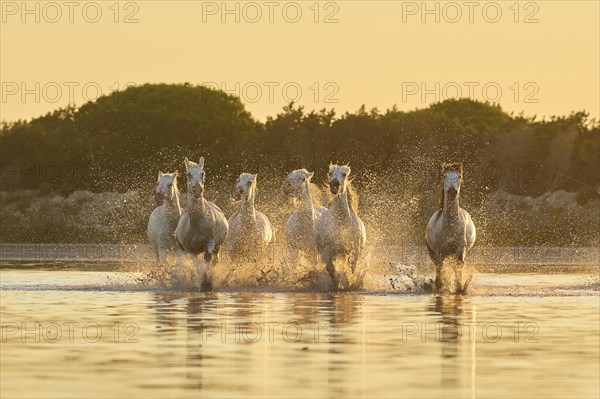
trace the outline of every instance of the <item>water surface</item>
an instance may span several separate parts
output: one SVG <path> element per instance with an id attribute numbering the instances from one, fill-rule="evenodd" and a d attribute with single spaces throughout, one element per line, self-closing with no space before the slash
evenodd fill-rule
<path id="1" fill-rule="evenodd" d="M 21 397 L 147 397 L 339 397 L 343 398 L 402 397 L 513 397 L 526 398 L 600 397 L 599 332 L 600 300 L 593 275 L 585 274 L 484 274 L 477 276 L 479 294 L 465 297 L 404 294 L 387 292 L 318 293 L 218 292 L 211 294 L 150 289 L 136 285 L 130 273 L 5 268 L 0 271 L 0 307 L 2 330 L 0 365 L 2 398 Z"/>

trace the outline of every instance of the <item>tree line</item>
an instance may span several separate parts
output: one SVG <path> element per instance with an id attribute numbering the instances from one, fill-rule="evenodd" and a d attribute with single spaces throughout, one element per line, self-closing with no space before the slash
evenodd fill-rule
<path id="1" fill-rule="evenodd" d="M 108 95 L 78 107 L 68 106 L 29 121 L 3 122 L 0 128 L 0 144 L 2 159 L 2 190 L 31 189 L 51 189 L 66 195 L 79 189 L 95 192 L 147 189 L 153 185 L 157 171 L 183 170 L 182 158 L 206 156 L 208 177 L 215 182 L 230 182 L 242 171 L 258 173 L 263 181 L 279 182 L 291 170 L 301 167 L 316 171 L 317 180 L 324 180 L 329 162 L 350 162 L 358 188 L 375 187 L 392 195 L 408 186 L 432 186 L 437 184 L 440 163 L 447 161 L 465 162 L 465 173 L 470 195 L 476 197 L 497 189 L 519 195 L 538 196 L 549 191 L 564 190 L 594 197 L 600 185 L 600 124 L 583 111 L 543 120 L 504 112 L 499 106 L 466 99 L 447 100 L 422 109 L 403 111 L 393 107 L 385 111 L 363 108 L 338 116 L 334 110 L 307 111 L 292 103 L 264 123 L 255 120 L 237 97 L 211 88 L 186 84 L 147 84 L 129 88 L 118 95 Z"/>

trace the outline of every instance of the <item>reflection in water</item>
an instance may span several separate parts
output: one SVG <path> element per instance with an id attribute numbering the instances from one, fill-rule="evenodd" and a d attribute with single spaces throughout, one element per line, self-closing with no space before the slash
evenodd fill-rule
<path id="1" fill-rule="evenodd" d="M 184 385 L 186 389 L 190 389 L 201 391 L 203 387 L 202 372 L 201 374 L 203 357 L 202 352 L 202 321 L 204 317 L 210 322 L 210 315 L 206 314 L 205 309 L 210 309 L 211 303 L 210 299 L 205 296 L 190 296 L 187 302 L 185 323 L 187 336 L 186 337 L 186 373 L 185 377 L 186 381 Z"/>
<path id="2" fill-rule="evenodd" d="M 359 296 L 344 294 L 328 294 L 326 303 L 328 304 L 327 311 L 329 318 L 327 328 L 324 332 L 329 343 L 328 358 L 328 372 L 329 376 L 328 385 L 330 397 L 347 397 L 353 394 L 346 389 L 345 379 L 359 363 L 364 370 L 365 359 L 363 355 L 357 358 L 356 347 L 358 344 L 362 355 L 365 347 L 365 333 L 364 329 L 356 334 L 344 334 L 344 326 L 353 323 L 356 316 L 362 300 Z M 348 359 L 355 359 L 352 363 Z"/>
<path id="3" fill-rule="evenodd" d="M 476 358 L 476 337 L 471 328 L 475 328 L 476 318 L 475 307 L 469 297 L 453 295 L 440 295 L 433 298 L 433 303 L 428 310 L 432 311 L 439 316 L 437 331 L 441 348 L 441 386 L 443 390 L 453 391 L 458 388 L 469 386 L 471 390 L 471 396 L 475 396 Z M 463 378 L 467 374 L 468 384 L 463 383 Z"/>
<path id="4" fill-rule="evenodd" d="M 264 293 L 195 293 L 104 291 L 0 290 L 2 333 L 0 364 L 2 372 L 1 397 L 245 397 L 429 397 L 598 397 L 599 349 L 597 343 L 600 304 L 597 297 L 487 297 L 378 295 L 317 293 L 280 294 Z M 106 334 L 99 342 L 83 341 L 80 334 L 71 343 L 66 332 L 56 343 L 24 338 L 14 329 L 25 323 L 35 323 L 97 323 Z M 539 326 L 538 341 L 515 341 L 510 328 L 514 323 L 527 321 Z M 114 323 L 134 323 L 138 328 L 135 342 L 111 341 Z M 481 339 L 485 323 L 497 323 L 505 333 L 501 340 L 491 344 Z M 469 326 L 479 322 L 476 336 L 470 336 Z M 419 330 L 407 335 L 406 325 L 419 326 Z M 565 370 L 577 370 L 566 377 Z"/>

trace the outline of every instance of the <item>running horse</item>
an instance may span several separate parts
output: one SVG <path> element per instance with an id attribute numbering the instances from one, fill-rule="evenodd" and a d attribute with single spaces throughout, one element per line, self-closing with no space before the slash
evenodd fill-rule
<path id="1" fill-rule="evenodd" d="M 210 264 L 218 260 L 219 251 L 228 234 L 229 226 L 224 214 L 218 206 L 203 197 L 205 176 L 204 165 L 204 158 L 201 157 L 198 163 L 191 162 L 185 157 L 185 165 L 188 179 L 187 206 L 179 219 L 175 234 L 178 244 L 188 253 L 195 255 L 204 253 L 204 261 Z M 207 271 L 204 275 L 202 283 L 203 289 L 210 289 L 212 285 Z"/>
<path id="2" fill-rule="evenodd" d="M 463 163 L 450 163 L 441 165 L 441 190 L 440 209 L 433 214 L 429 221 L 426 229 L 425 238 L 430 256 L 436 267 L 436 274 L 435 287 L 438 292 L 442 290 L 442 279 L 441 275 L 444 259 L 453 254 L 456 258 L 456 264 L 454 268 L 455 278 L 455 294 L 465 294 L 472 276 L 462 285 L 462 275 L 467 252 L 472 248 L 476 238 L 476 229 L 469 213 L 459 206 L 459 198 L 463 177 Z"/>
<path id="3" fill-rule="evenodd" d="M 329 183 L 330 191 L 334 196 L 330 206 L 316 222 L 316 242 L 318 251 L 326 265 L 327 270 L 331 278 L 334 291 L 338 286 L 338 280 L 334 264 L 334 259 L 346 259 L 350 265 L 351 271 L 355 272 L 357 263 L 366 245 L 366 230 L 363 222 L 357 215 L 358 199 L 349 177 L 351 171 L 349 166 L 330 165 L 329 172 Z"/>

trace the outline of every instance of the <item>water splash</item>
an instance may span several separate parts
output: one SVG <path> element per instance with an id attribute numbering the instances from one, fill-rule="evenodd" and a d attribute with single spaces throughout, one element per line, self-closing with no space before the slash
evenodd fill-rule
<path id="1" fill-rule="evenodd" d="M 145 264 L 140 275 L 136 280 L 140 286 L 149 289 L 185 291 L 201 291 L 204 282 L 210 280 L 213 291 L 288 292 L 324 292 L 332 290 L 331 278 L 322 262 L 315 262 L 302 257 L 293 262 L 283 255 L 261 263 L 247 262 L 233 262 L 225 256 L 210 268 L 202 259 L 188 255 L 181 255 L 176 257 L 169 257 L 165 263 L 160 265 L 149 263 Z M 357 263 L 353 272 L 348 262 L 336 260 L 336 274 L 340 283 L 338 291 L 347 291 L 396 292 L 401 293 L 424 293 L 431 292 L 433 288 L 433 278 L 420 272 L 416 267 L 395 262 L 386 262 L 373 259 L 368 251 Z"/>

